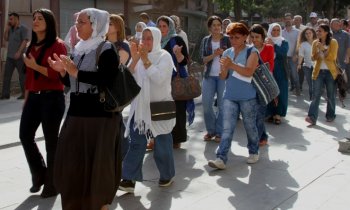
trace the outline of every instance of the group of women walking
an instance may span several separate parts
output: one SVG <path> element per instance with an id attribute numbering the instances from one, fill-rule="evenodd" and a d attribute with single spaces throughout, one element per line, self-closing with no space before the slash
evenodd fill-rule
<path id="1" fill-rule="evenodd" d="M 171 81 L 174 76 L 187 77 L 187 67 L 189 60 L 187 44 L 176 32 L 174 20 L 167 16 L 162 16 L 157 19 L 157 27 L 148 27 L 143 23 L 135 24 L 136 33 L 130 42 L 126 42 L 123 19 L 119 16 L 93 8 L 80 10 L 75 25 L 79 42 L 75 45 L 70 58 L 62 40 L 57 35 L 55 18 L 52 12 L 46 9 L 39 9 L 33 12 L 32 39 L 24 57 L 26 68 L 26 92 L 20 126 L 20 137 L 32 176 L 31 193 L 38 192 L 44 184 L 41 196 L 45 198 L 61 194 L 63 210 L 108 209 L 108 205 L 112 202 L 118 188 L 128 192 L 134 192 L 136 181 L 143 182 L 142 167 L 148 140 L 153 139 L 153 155 L 160 175 L 159 186 L 166 187 L 172 184 L 175 173 L 173 148 L 179 148 L 187 139 L 186 123 L 193 124 L 195 107 L 193 100 L 175 101 L 176 109 L 176 118 L 160 121 L 152 121 L 150 106 L 151 102 L 173 101 L 171 93 Z M 246 163 L 256 163 L 259 159 L 259 146 L 267 143 L 267 134 L 264 124 L 265 117 L 269 115 L 276 124 L 281 123 L 281 117 L 286 116 L 288 103 L 288 81 L 284 62 L 289 45 L 281 36 L 281 25 L 271 24 L 267 34 L 260 25 L 253 25 L 250 29 L 242 23 L 229 23 L 224 34 L 222 30 L 222 20 L 215 15 L 208 19 L 207 24 L 210 34 L 202 39 L 200 53 L 206 68 L 203 81 L 203 101 L 204 121 L 207 132 L 204 137 L 205 141 L 214 140 L 220 144 L 216 153 L 217 159 L 208 162 L 209 166 L 220 169 L 225 168 L 236 124 L 241 115 L 247 134 L 249 156 Z M 327 92 L 327 121 L 333 121 L 335 117 L 334 81 L 336 74 L 333 62 L 336 58 L 337 44 L 331 37 L 329 27 L 321 24 L 317 32 L 318 40 L 314 40 L 316 35 L 309 27 L 303 31 L 299 52 L 311 91 L 309 95 L 312 100 L 306 121 L 314 125 L 317 119 L 322 87 L 326 84 Z M 111 85 L 118 72 L 119 63 L 127 64 L 141 90 L 132 102 L 127 123 L 124 128 L 121 112 L 107 112 L 99 99 L 99 92 L 106 85 Z M 256 91 L 250 80 L 259 62 L 267 62 L 280 88 L 280 95 L 267 106 L 259 104 Z M 46 164 L 34 140 L 36 131 L 41 123 L 44 132 L 46 151 Z M 70 87 L 70 103 L 65 120 L 60 131 L 60 125 L 65 111 L 64 85 Z M 253 46 L 247 44 L 248 36 Z M 316 62 L 312 71 L 312 61 Z M 215 103 L 217 107 L 217 111 L 212 107 Z"/>
<path id="2" fill-rule="evenodd" d="M 226 169 L 227 155 L 230 149 L 235 127 L 241 114 L 248 141 L 247 145 L 249 156 L 247 160 L 249 164 L 256 163 L 259 159 L 259 146 L 267 145 L 268 137 L 264 123 L 265 119 L 278 125 L 282 122 L 282 117 L 286 117 L 288 106 L 288 69 L 286 64 L 288 48 L 288 43 L 282 36 L 282 27 L 277 23 L 270 24 L 267 33 L 260 24 L 252 25 L 249 30 L 243 23 L 231 23 L 225 28 L 230 47 L 226 51 L 222 50 L 222 43 L 225 43 L 225 35 L 214 29 L 221 27 L 222 23 L 220 18 L 213 16 L 208 19 L 209 35 L 202 40 L 201 49 L 202 58 L 205 65 L 205 76 L 203 83 L 203 102 L 204 117 L 207 133 L 204 137 L 205 142 L 215 137 L 216 141 L 220 143 L 216 153 L 216 159 L 208 162 L 208 166 L 219 169 Z M 327 107 L 326 116 L 327 122 L 332 122 L 335 118 L 335 80 L 337 76 L 335 65 L 337 54 L 337 41 L 331 38 L 331 32 L 328 25 L 320 25 L 316 32 L 311 28 L 305 28 L 300 34 L 298 44 L 299 62 L 298 69 L 304 71 L 309 88 L 309 98 L 311 102 L 307 116 L 305 120 L 311 125 L 315 125 L 318 117 L 319 105 L 324 85 L 327 91 Z M 258 65 L 258 61 L 262 63 L 268 63 L 269 68 L 275 79 L 280 90 L 280 95 L 266 106 L 259 102 L 256 91 L 251 82 L 253 73 Z M 215 116 L 213 108 L 215 94 L 217 102 L 217 111 Z M 220 69 L 218 75 L 221 80 L 216 80 L 215 69 Z M 219 88 L 222 82 L 224 88 Z"/>

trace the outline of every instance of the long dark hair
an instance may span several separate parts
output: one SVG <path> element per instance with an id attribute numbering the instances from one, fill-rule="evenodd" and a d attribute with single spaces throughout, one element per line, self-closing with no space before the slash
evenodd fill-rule
<path id="1" fill-rule="evenodd" d="M 35 60 L 40 65 L 44 56 L 46 49 L 50 47 L 56 42 L 57 36 L 57 31 L 56 26 L 57 28 L 56 21 L 54 15 L 51 10 L 43 8 L 39 9 L 38 9 L 33 12 L 33 18 L 36 13 L 38 13 L 42 14 L 46 24 L 46 31 L 44 40 L 43 40 L 38 43 L 38 38 L 36 33 L 32 30 L 32 39 L 28 48 L 26 52 L 27 57 L 28 56 L 30 52 L 32 47 L 35 46 L 43 45 L 39 55 L 38 56 Z M 38 78 L 40 74 L 36 71 L 35 70 L 34 75 L 35 79 L 37 79 Z"/>
<path id="2" fill-rule="evenodd" d="M 325 24 L 322 24 L 317 27 L 322 28 L 326 33 L 327 31 L 327 34 L 325 42 L 327 46 L 330 45 L 331 40 L 332 38 L 332 34 L 330 30 L 330 27 L 329 26 Z"/>
<path id="3" fill-rule="evenodd" d="M 56 41 L 57 37 L 57 31 L 56 26 L 57 28 L 56 21 L 54 15 L 51 10 L 43 8 L 39 9 L 38 9 L 33 12 L 33 18 L 35 14 L 38 13 L 42 14 L 46 23 L 46 32 L 44 40 L 41 42 L 45 45 L 43 46 L 45 49 L 51 46 Z M 37 42 L 38 40 L 37 35 L 33 30 L 32 32 L 32 39 L 28 48 L 27 53 L 29 53 L 31 47 L 39 44 Z"/>

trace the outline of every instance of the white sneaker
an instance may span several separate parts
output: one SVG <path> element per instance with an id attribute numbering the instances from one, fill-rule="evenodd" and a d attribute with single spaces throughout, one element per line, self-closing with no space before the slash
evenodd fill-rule
<path id="1" fill-rule="evenodd" d="M 221 169 L 221 170 L 226 168 L 226 166 L 224 162 L 220 158 L 216 158 L 216 160 L 210 160 L 208 161 L 208 165 L 213 168 Z"/>
<path id="2" fill-rule="evenodd" d="M 257 154 L 250 154 L 247 160 L 247 161 L 248 164 L 252 164 L 256 163 L 259 159 L 259 155 Z"/>

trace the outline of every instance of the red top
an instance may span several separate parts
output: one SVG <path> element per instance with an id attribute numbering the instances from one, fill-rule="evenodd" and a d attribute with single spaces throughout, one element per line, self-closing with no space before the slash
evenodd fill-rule
<path id="1" fill-rule="evenodd" d="M 269 64 L 269 68 L 271 73 L 273 73 L 274 67 L 274 48 L 273 46 L 269 44 L 265 44 L 264 48 L 263 49 L 260 53 L 260 56 L 264 63 L 268 62 Z"/>
<path id="2" fill-rule="evenodd" d="M 34 72 L 36 71 L 28 67 L 26 67 L 26 74 L 25 89 L 29 91 L 53 90 L 63 90 L 64 86 L 61 81 L 60 78 L 60 74 L 56 71 L 49 67 L 48 61 L 47 61 L 49 56 L 53 57 L 53 53 L 55 53 L 59 56 L 62 55 L 60 54 L 67 55 L 67 51 L 63 41 L 59 39 L 57 39 L 55 43 L 50 47 L 46 49 L 46 50 L 40 65 L 46 67 L 48 72 L 48 76 L 46 76 L 38 72 L 40 77 L 36 78 L 35 79 Z M 33 46 L 30 51 L 31 55 L 36 59 L 39 55 L 41 51 L 42 47 L 36 50 Z"/>

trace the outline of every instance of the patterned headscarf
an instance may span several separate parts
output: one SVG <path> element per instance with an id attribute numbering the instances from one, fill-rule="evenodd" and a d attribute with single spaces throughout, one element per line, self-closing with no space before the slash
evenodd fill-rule
<path id="1" fill-rule="evenodd" d="M 167 35 L 161 38 L 161 47 L 164 48 L 168 42 L 172 37 L 176 36 L 175 26 L 174 22 L 170 17 L 166 16 L 160 16 L 157 20 L 157 26 L 159 25 L 159 21 L 163 21 L 167 23 L 169 28 L 168 33 Z"/>

